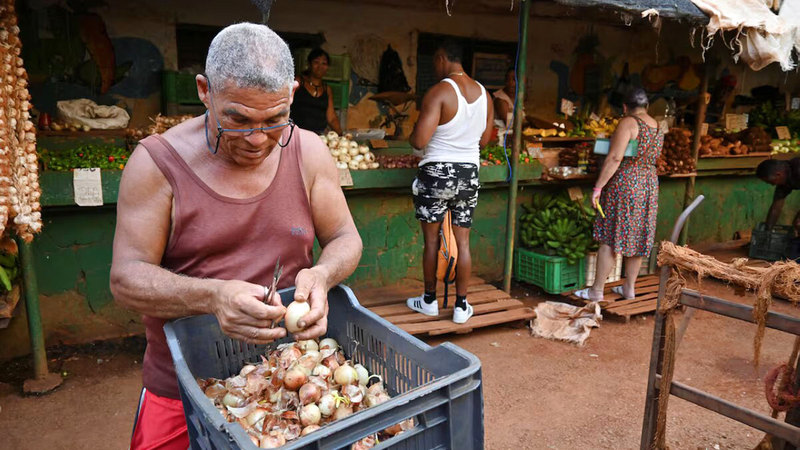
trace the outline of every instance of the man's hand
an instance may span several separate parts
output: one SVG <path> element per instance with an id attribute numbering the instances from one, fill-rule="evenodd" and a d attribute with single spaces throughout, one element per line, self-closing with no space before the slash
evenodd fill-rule
<path id="1" fill-rule="evenodd" d="M 317 266 L 309 269 L 303 269 L 297 275 L 295 281 L 295 289 L 294 300 L 300 302 L 308 302 L 311 308 L 309 313 L 300 318 L 298 325 L 304 330 L 294 335 L 297 340 L 306 340 L 321 337 L 327 332 L 328 297 L 327 299 L 328 288 L 327 284 L 328 276 L 321 267 Z"/>
<path id="2" fill-rule="evenodd" d="M 237 339 L 256 344 L 265 344 L 286 336 L 286 331 L 283 327 L 270 328 L 274 320 L 278 320 L 286 313 L 277 292 L 267 304 L 263 303 L 265 292 L 265 287 L 242 281 L 222 281 L 217 291 L 217 293 L 212 309 L 219 322 L 222 331 L 231 338 Z"/>

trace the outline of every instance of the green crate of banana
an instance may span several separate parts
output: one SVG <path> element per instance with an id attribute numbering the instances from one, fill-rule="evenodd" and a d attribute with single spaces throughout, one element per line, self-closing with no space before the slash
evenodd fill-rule
<path id="1" fill-rule="evenodd" d="M 324 135 L 320 135 L 320 139 L 327 145 L 338 169 L 361 170 L 377 169 L 381 166 L 376 160 L 375 156 L 370 150 L 369 146 L 364 144 L 360 144 L 353 139 L 353 135 L 349 132 L 340 137 L 335 131 L 331 131 Z"/>

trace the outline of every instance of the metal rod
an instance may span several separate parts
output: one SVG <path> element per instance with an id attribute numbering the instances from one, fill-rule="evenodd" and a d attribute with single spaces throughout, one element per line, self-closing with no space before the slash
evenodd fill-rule
<path id="1" fill-rule="evenodd" d="M 517 167 L 522 144 L 522 126 L 524 117 L 521 113 L 524 107 L 527 54 L 528 25 L 532 0 L 522 0 L 520 11 L 520 35 L 517 66 L 516 83 L 516 93 L 514 117 L 514 129 L 513 133 L 514 141 L 511 159 L 511 179 L 509 189 L 507 220 L 506 246 L 503 287 L 505 292 L 510 293 L 514 250 L 517 202 L 518 176 Z"/>
<path id="2" fill-rule="evenodd" d="M 687 206 L 678 218 L 674 226 L 671 236 L 670 240 L 672 243 L 676 243 L 679 237 L 680 232 L 684 225 L 688 220 L 689 216 L 693 211 L 704 199 L 704 195 L 700 195 L 688 206 Z"/>
<path id="3" fill-rule="evenodd" d="M 22 274 L 30 341 L 33 357 L 35 379 L 43 379 L 47 377 L 48 373 L 47 361 L 43 328 L 41 318 L 38 289 L 38 284 L 35 271 L 32 247 L 21 238 L 15 237 L 18 245 Z"/>
<path id="4" fill-rule="evenodd" d="M 692 147 L 692 161 L 694 161 L 696 169 L 698 160 L 702 127 L 705 122 L 707 106 L 706 100 L 708 88 L 710 72 L 708 64 L 703 64 L 703 71 L 696 112 L 694 132 Z M 696 175 L 690 175 L 686 181 L 685 193 L 683 205 L 687 206 L 695 194 Z M 683 229 L 680 240 L 680 243 L 685 245 L 688 241 L 688 226 Z M 696 174 L 697 170 L 693 171 Z"/>
<path id="5" fill-rule="evenodd" d="M 755 323 L 753 316 L 753 307 L 748 305 L 728 301 L 710 296 L 702 295 L 696 291 L 684 290 L 680 299 L 680 303 L 691 307 L 708 311 L 721 315 L 751 323 Z M 800 318 L 796 318 L 778 313 L 768 311 L 766 317 L 766 327 L 778 330 L 800 336 Z"/>
<path id="6" fill-rule="evenodd" d="M 682 383 L 673 381 L 669 392 L 675 396 L 712 411 L 747 425 L 783 439 L 796 445 L 800 442 L 800 429 L 794 426 L 749 409 L 740 406 Z M 661 376 L 657 375 L 656 379 L 660 382 Z"/>

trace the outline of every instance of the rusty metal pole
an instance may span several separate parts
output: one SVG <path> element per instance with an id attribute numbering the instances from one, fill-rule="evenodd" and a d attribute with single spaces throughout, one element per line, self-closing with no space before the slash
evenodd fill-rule
<path id="1" fill-rule="evenodd" d="M 702 127 L 705 122 L 708 103 L 708 88 L 710 72 L 709 63 L 703 64 L 703 71 L 696 112 L 695 123 L 692 147 L 692 159 L 695 164 L 695 169 L 693 174 L 687 178 L 683 205 L 684 209 L 694 200 L 697 168 Z M 688 243 L 688 218 L 687 223 L 682 230 L 679 242 L 682 246 Z"/>
<path id="2" fill-rule="evenodd" d="M 514 117 L 514 141 L 511 159 L 511 175 L 507 216 L 507 226 L 505 259 L 503 288 L 505 292 L 510 293 L 514 250 L 517 205 L 518 175 L 517 167 L 522 145 L 522 126 L 524 117 L 520 112 L 524 106 L 527 53 L 528 25 L 532 0 L 522 0 L 520 11 L 520 33 L 518 53 L 516 80 L 516 93 Z"/>

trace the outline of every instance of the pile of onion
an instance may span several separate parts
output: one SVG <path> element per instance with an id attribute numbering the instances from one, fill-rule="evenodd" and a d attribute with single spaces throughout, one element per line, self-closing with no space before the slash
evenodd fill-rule
<path id="1" fill-rule="evenodd" d="M 311 433 L 330 423 L 347 417 L 361 410 L 386 402 L 390 397 L 379 376 L 369 374 L 364 366 L 347 360 L 335 339 L 327 338 L 320 341 L 310 340 L 282 344 L 262 358 L 262 362 L 245 365 L 237 375 L 224 380 L 214 379 L 198 379 L 199 386 L 228 422 L 236 422 L 242 426 L 255 445 L 264 448 L 274 448 Z M 414 427 L 413 418 L 369 436 L 353 444 L 352 449 L 368 449 L 380 442 Z"/>
<path id="2" fill-rule="evenodd" d="M 319 135 L 323 142 L 328 146 L 329 150 L 335 161 L 338 168 L 342 169 L 359 170 L 376 169 L 381 166 L 377 161 L 375 156 L 366 145 L 354 141 L 352 134 L 348 133 L 341 137 L 335 132 L 331 131 L 324 135 Z"/>
<path id="3" fill-rule="evenodd" d="M 21 45 L 14 0 L 3 0 L 0 6 L 0 77 L 3 81 L 0 96 L 0 235 L 4 232 L 9 220 L 12 219 L 16 233 L 27 242 L 32 241 L 34 234 L 40 232 L 42 228 L 40 197 L 41 193 L 38 178 L 38 156 L 36 150 L 36 137 L 34 124 L 30 119 L 30 95 L 28 89 L 28 76 L 21 57 Z"/>
<path id="4" fill-rule="evenodd" d="M 418 156 L 412 155 L 382 155 L 378 157 L 378 161 L 381 166 L 388 169 L 401 168 L 416 168 L 421 160 Z"/>

